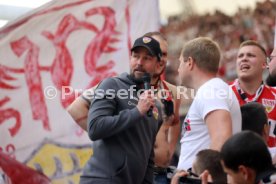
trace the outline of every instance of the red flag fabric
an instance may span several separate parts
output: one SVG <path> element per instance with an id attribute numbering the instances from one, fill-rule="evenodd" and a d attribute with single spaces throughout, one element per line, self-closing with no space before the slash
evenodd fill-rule
<path id="1" fill-rule="evenodd" d="M 0 152 L 0 167 L 4 173 L 9 179 L 5 181 L 6 183 L 17 184 L 50 184 L 50 179 L 48 178 L 43 174 L 35 170 L 30 168 L 23 164 L 10 157 L 2 152 Z"/>

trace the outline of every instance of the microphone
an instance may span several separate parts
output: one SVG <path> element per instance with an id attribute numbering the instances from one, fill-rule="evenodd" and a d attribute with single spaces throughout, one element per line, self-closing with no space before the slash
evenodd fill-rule
<path id="1" fill-rule="evenodd" d="M 151 89 L 150 82 L 151 81 L 151 77 L 149 73 L 144 73 L 143 77 L 142 78 L 142 79 L 144 83 L 144 89 L 147 90 Z M 147 116 L 150 117 L 152 116 L 152 111 L 153 107 L 150 107 L 150 108 L 147 113 Z"/>

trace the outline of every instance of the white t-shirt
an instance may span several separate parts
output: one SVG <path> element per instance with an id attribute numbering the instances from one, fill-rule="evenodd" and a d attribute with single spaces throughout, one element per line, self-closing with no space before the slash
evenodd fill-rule
<path id="1" fill-rule="evenodd" d="M 210 144 L 210 139 L 207 126 L 204 121 L 207 114 L 212 111 L 220 109 L 226 110 L 230 112 L 232 120 L 232 130 L 233 134 L 241 131 L 241 113 L 239 103 L 234 93 L 230 87 L 222 80 L 218 78 L 213 78 L 205 83 L 199 88 L 190 108 L 184 121 L 182 127 L 182 131 L 181 133 L 182 137 L 180 141 L 181 145 L 181 149 L 178 166 L 178 169 L 187 169 L 192 167 L 192 163 L 195 158 L 195 156 L 199 151 L 204 149 L 208 149 Z"/>

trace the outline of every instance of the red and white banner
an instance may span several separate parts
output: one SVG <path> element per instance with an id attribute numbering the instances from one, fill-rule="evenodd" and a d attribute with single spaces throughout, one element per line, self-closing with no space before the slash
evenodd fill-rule
<path id="1" fill-rule="evenodd" d="M 65 109 L 83 89 L 89 88 L 103 79 L 129 70 L 129 51 L 134 39 L 149 31 L 157 31 L 159 27 L 159 8 L 157 0 L 124 0 L 120 1 L 112 0 L 56 0 L 47 4 L 22 18 L 17 20 L 0 30 L 0 137 L 0 150 L 36 169 L 41 171 L 55 183 L 67 181 L 77 183 L 81 169 L 92 152 L 87 135 L 77 126 L 66 112 Z"/>

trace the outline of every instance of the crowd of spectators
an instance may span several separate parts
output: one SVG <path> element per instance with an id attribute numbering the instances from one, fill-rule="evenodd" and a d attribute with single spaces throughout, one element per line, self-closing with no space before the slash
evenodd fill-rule
<path id="1" fill-rule="evenodd" d="M 261 2 L 257 2 L 255 8 L 239 8 L 237 12 L 233 16 L 229 16 L 218 10 L 211 14 L 210 13 L 203 15 L 193 15 L 185 19 L 182 19 L 183 16 L 174 16 L 169 18 L 168 24 L 162 27 L 162 31 L 167 37 L 169 45 L 169 59 L 171 68 L 169 72 L 171 77 L 170 82 L 177 83 L 173 76 L 177 76 L 178 59 L 180 51 L 182 47 L 183 41 L 187 41 L 199 36 L 206 36 L 210 37 L 219 43 L 222 51 L 222 57 L 219 75 L 227 81 L 230 81 L 236 77 L 235 64 L 235 59 L 239 45 L 242 41 L 250 39 L 257 40 L 262 46 L 266 48 L 268 55 L 272 51 L 274 42 L 274 37 L 276 14 L 276 0 L 266 0 Z"/>

